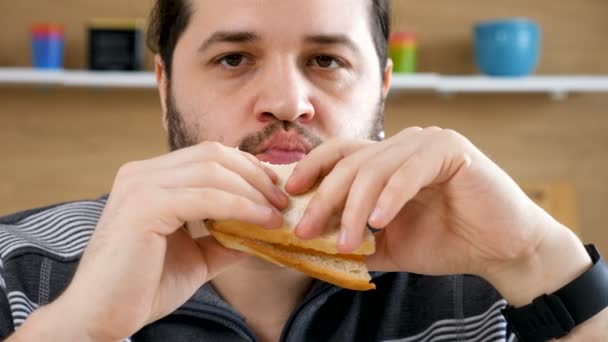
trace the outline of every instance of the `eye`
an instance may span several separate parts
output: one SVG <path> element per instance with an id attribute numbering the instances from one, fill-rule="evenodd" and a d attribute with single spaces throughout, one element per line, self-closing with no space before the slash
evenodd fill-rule
<path id="1" fill-rule="evenodd" d="M 222 65 L 228 68 L 235 68 L 240 66 L 244 63 L 246 62 L 246 58 L 244 55 L 237 53 L 233 53 L 224 56 L 218 59 L 217 63 Z"/>
<path id="2" fill-rule="evenodd" d="M 342 67 L 342 63 L 337 59 L 331 56 L 327 55 L 321 55 L 314 57 L 311 63 L 321 68 L 326 69 L 335 69 L 341 67 Z"/>

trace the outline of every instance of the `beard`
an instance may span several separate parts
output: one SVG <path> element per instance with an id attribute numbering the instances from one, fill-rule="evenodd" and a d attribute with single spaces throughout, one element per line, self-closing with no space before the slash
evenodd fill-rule
<path id="1" fill-rule="evenodd" d="M 169 82 L 167 89 L 167 96 L 166 103 L 167 111 L 166 116 L 168 131 L 168 143 L 171 152 L 180 149 L 192 146 L 209 139 L 202 134 L 200 127 L 195 127 L 189 126 L 184 122 L 182 113 L 178 110 L 175 99 Z M 288 130 L 294 130 L 314 148 L 323 143 L 323 139 L 304 126 L 294 122 L 288 121 L 275 121 L 260 131 L 246 136 L 240 140 L 237 146 L 242 151 L 253 154 L 261 143 L 269 138 L 276 132 L 281 129 Z M 369 126 L 365 131 L 360 138 L 379 141 L 384 139 L 384 106 L 385 102 L 384 98 L 380 95 L 376 105 L 375 114 Z"/>

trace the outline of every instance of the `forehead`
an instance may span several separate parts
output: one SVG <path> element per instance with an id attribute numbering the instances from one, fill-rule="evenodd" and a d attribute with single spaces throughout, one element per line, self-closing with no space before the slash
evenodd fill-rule
<path id="1" fill-rule="evenodd" d="M 346 34 L 354 40 L 371 40 L 369 20 L 369 0 L 191 0 L 192 16 L 187 30 L 203 39 L 204 35 L 223 30 L 230 31 L 254 31 L 264 37 L 275 39 L 282 37 L 286 39 L 295 39 L 299 36 L 319 33 Z"/>

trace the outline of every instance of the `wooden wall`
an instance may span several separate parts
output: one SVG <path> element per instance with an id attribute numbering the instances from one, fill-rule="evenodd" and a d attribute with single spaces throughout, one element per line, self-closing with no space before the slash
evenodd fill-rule
<path id="1" fill-rule="evenodd" d="M 144 90 L 51 89 L 0 86 L 0 215 L 30 207 L 86 197 L 93 197 L 109 191 L 116 169 L 125 161 L 149 157 L 166 151 L 165 137 L 160 124 L 160 113 L 156 92 Z M 485 152 L 519 181 L 572 183 L 576 191 L 580 232 L 584 239 L 595 242 L 608 252 L 608 211 L 604 209 L 608 202 L 608 94 L 575 95 L 562 102 L 555 102 L 543 95 L 458 95 L 448 99 L 429 94 L 411 94 L 393 93 L 388 102 L 386 120 L 388 134 L 392 134 L 409 125 L 436 125 L 453 128 L 465 134 Z M 557 1 L 547 0 L 524 1 L 472 0 L 450 1 L 428 0 L 393 0 L 396 29 L 412 29 L 418 32 L 421 43 L 421 70 L 453 74 L 474 73 L 471 48 L 471 25 L 481 19 L 511 16 L 528 16 L 538 21 L 544 29 L 543 51 L 539 72 L 554 74 L 608 74 L 608 19 L 608 0 Z M 69 49 L 65 67 L 80 68 L 85 65 L 85 24 L 88 18 L 101 16 L 146 17 L 151 1 L 87 0 L 46 2 L 24 0 L 17 2 L 0 1 L 0 22 L 4 23 L 0 35 L 0 66 L 29 66 L 28 28 L 33 21 L 54 20 L 65 24 Z"/>

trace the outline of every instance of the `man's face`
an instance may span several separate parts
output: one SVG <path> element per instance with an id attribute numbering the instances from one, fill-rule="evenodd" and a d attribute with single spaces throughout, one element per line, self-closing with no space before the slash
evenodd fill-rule
<path id="1" fill-rule="evenodd" d="M 192 14 L 189 24 L 177 43 L 174 53 L 171 78 L 166 89 L 161 83 L 161 91 L 172 148 L 181 148 L 207 140 L 218 141 L 229 146 L 237 146 L 262 160 L 277 163 L 295 162 L 321 142 L 331 137 L 376 138 L 382 130 L 382 106 L 387 87 L 382 81 L 377 57 L 371 34 L 369 0 L 192 0 Z"/>

